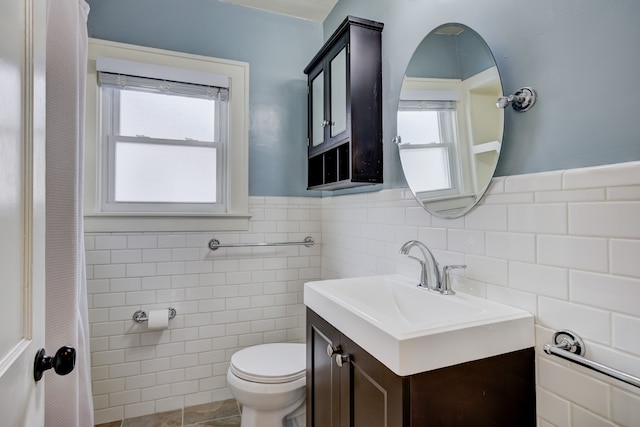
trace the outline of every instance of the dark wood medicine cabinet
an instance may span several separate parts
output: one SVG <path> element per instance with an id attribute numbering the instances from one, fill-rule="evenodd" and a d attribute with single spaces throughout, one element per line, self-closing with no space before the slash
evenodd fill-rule
<path id="1" fill-rule="evenodd" d="M 384 24 L 364 19 L 348 16 L 328 40 L 304 70 L 308 78 L 308 190 L 333 190 L 382 183 L 383 179 L 382 116 L 382 81 L 381 34 Z"/>

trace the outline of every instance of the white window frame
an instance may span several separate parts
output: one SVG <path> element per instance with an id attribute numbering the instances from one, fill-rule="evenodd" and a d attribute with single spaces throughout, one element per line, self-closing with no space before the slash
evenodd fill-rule
<path id="1" fill-rule="evenodd" d="M 458 162 L 459 142 L 457 122 L 458 111 L 455 105 L 457 100 L 439 100 L 435 102 L 431 98 L 428 100 L 422 99 L 416 100 L 400 99 L 398 109 L 398 114 L 402 111 L 427 111 L 437 113 L 442 143 L 417 143 L 414 141 L 404 141 L 398 145 L 399 150 L 418 150 L 443 149 L 446 153 L 447 160 L 445 168 L 450 187 L 418 192 L 417 196 L 423 198 L 445 198 L 460 195 L 460 175 Z M 444 106 L 436 105 L 428 105 L 442 103 Z"/>
<path id="2" fill-rule="evenodd" d="M 101 127 L 101 168 L 100 195 L 101 211 L 106 212 L 163 212 L 167 214 L 174 213 L 226 213 L 226 195 L 227 159 L 226 153 L 228 144 L 228 110 L 227 101 L 219 101 L 215 109 L 216 136 L 213 141 L 177 140 L 172 140 L 143 136 L 124 136 L 120 131 L 120 88 L 109 86 L 104 86 L 100 88 L 101 100 L 101 117 L 104 122 Z M 147 144 L 159 146 L 216 148 L 216 164 L 213 169 L 217 171 L 216 192 L 218 199 L 215 203 L 142 203 L 128 202 L 124 203 L 115 201 L 116 185 L 116 147 L 118 143 L 126 143 Z M 102 67 L 98 58 L 98 68 Z"/>
<path id="3" fill-rule="evenodd" d="M 446 190 L 442 194 L 434 193 L 428 195 L 424 194 L 419 197 L 428 198 L 434 200 L 473 196 L 473 182 L 471 174 L 467 174 L 462 171 L 472 170 L 467 123 L 468 94 L 462 86 L 463 82 L 458 79 L 450 79 L 405 77 L 401 90 L 400 99 L 417 101 L 421 100 L 444 101 L 455 101 L 457 105 L 456 130 L 457 134 L 457 146 L 448 154 L 455 156 L 456 162 L 451 171 L 456 175 L 452 177 L 452 182 L 455 182 L 455 189 L 451 193 Z"/>
<path id="4" fill-rule="evenodd" d="M 85 130 L 85 190 L 84 195 L 85 231 L 92 232 L 196 231 L 222 231 L 247 230 L 249 217 L 248 206 L 248 103 L 249 67 L 248 63 L 213 58 L 94 39 L 89 39 L 87 78 Z M 194 75 L 206 73 L 228 76 L 229 80 L 228 141 L 226 153 L 227 172 L 225 186 L 226 192 L 225 207 L 219 212 L 199 212 L 195 211 L 163 213 L 159 212 L 110 212 L 104 209 L 104 196 L 101 181 L 104 176 L 105 157 L 109 147 L 103 146 L 99 118 L 102 107 L 96 67 L 97 58 L 109 58 L 183 70 Z"/>

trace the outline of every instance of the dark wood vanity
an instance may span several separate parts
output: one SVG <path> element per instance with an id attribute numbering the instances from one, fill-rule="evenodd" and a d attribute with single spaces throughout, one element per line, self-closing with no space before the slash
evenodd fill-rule
<path id="1" fill-rule="evenodd" d="M 417 427 L 428 426 L 451 427 L 515 426 L 524 427 L 536 425 L 535 401 L 534 350 L 530 348 L 409 376 L 398 376 L 375 358 L 313 311 L 307 308 L 307 426 L 312 427 Z M 338 358 L 343 366 L 338 366 Z"/>
<path id="2" fill-rule="evenodd" d="M 383 179 L 382 120 L 382 81 L 381 36 L 383 24 L 376 22 L 348 16 L 304 70 L 308 77 L 308 188 L 316 190 L 329 190 L 381 183 Z"/>

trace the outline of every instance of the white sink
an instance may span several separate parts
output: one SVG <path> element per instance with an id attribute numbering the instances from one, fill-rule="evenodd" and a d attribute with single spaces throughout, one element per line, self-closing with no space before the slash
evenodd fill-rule
<path id="1" fill-rule="evenodd" d="M 526 311 L 458 292 L 454 295 L 443 295 L 418 288 L 415 281 L 400 275 L 387 275 L 308 282 L 304 287 L 304 304 L 310 308 L 379 360 L 398 375 L 405 376 L 518 350 L 534 346 L 534 317 Z"/>

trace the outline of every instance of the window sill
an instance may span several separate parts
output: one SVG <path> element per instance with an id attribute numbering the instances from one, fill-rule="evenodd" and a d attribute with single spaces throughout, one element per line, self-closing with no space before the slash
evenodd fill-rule
<path id="1" fill-rule="evenodd" d="M 84 216 L 84 226 L 85 232 L 95 233 L 100 232 L 193 232 L 216 231 L 248 231 L 250 214 L 246 213 L 209 215 L 193 214 L 136 214 L 126 213 L 122 214 L 110 213 L 108 214 L 92 214 Z"/>

